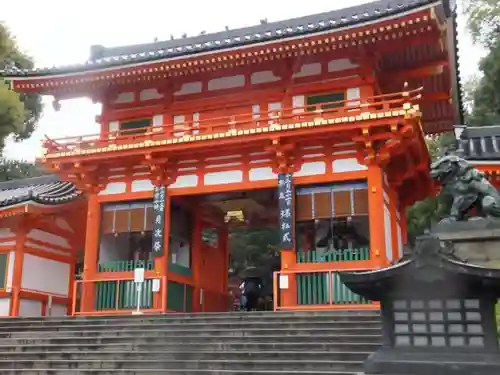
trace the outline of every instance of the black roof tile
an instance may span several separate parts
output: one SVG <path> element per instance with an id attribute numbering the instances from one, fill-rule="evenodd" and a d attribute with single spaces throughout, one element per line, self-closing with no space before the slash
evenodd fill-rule
<path id="1" fill-rule="evenodd" d="M 199 53 L 226 49 L 315 33 L 323 31 L 328 31 L 389 17 L 427 5 L 434 3 L 440 0 L 379 0 L 347 8 L 275 22 L 263 23 L 259 25 L 184 38 L 138 45 L 108 48 L 101 46 L 92 46 L 90 59 L 86 63 L 70 66 L 24 70 L 13 68 L 0 72 L 5 76 L 27 76 L 34 75 L 41 76 L 56 73 L 73 73 L 83 70 L 96 70 L 105 67 L 119 66 L 124 64 L 160 60 Z M 442 0 L 446 7 L 450 8 L 450 0 Z"/>
<path id="2" fill-rule="evenodd" d="M 76 189 L 75 185 L 70 182 L 62 182 L 54 175 L 48 175 L 46 176 L 9 181 L 0 183 L 0 208 L 30 201 L 46 205 L 53 205 L 66 203 L 83 195 L 82 192 Z"/>
<path id="3" fill-rule="evenodd" d="M 478 161 L 484 161 L 489 160 L 493 161 L 500 160 L 500 125 L 496 125 L 492 126 L 467 127 L 463 130 L 458 141 L 458 147 L 457 152 L 467 160 Z"/>

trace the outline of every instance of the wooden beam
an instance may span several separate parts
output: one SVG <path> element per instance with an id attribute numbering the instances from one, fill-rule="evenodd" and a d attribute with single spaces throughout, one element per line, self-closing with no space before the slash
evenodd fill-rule
<path id="1" fill-rule="evenodd" d="M 438 101 L 447 101 L 451 98 L 450 93 L 444 92 L 423 92 L 422 97 L 419 101 L 419 103 L 428 103 Z"/>
<path id="2" fill-rule="evenodd" d="M 449 64 L 448 60 L 443 59 L 439 59 L 426 64 L 427 65 L 422 66 L 418 66 L 414 67 L 388 71 L 384 72 L 381 72 L 379 76 L 382 81 L 407 81 L 412 79 L 419 78 L 427 77 L 442 74 L 444 70 Z"/>

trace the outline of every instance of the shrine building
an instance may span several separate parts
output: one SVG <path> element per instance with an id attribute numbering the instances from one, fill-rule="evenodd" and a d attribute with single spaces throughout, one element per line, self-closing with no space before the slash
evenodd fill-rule
<path id="1" fill-rule="evenodd" d="M 460 133 L 458 139 L 458 146 L 457 151 L 459 155 L 466 159 L 476 168 L 485 174 L 488 179 L 497 189 L 500 188 L 500 125 L 492 126 L 476 126 L 460 127 Z"/>
<path id="2" fill-rule="evenodd" d="M 0 262 L 1 276 L 0 316 L 131 314 L 138 306 L 134 269 L 145 268 L 139 307 L 145 313 L 225 311 L 229 310 L 228 279 L 230 234 L 235 226 L 274 228 L 279 235 L 281 267 L 274 275 L 273 298 L 274 310 L 297 310 L 377 308 L 375 304 L 351 292 L 339 279 L 337 271 L 377 269 L 400 259 L 406 239 L 406 209 L 435 191 L 428 175 L 430 158 L 424 137 L 452 130 L 455 123 L 462 123 L 460 89 L 457 69 L 456 14 L 449 0 L 382 0 L 348 8 L 276 22 L 262 21 L 259 25 L 133 46 L 114 47 L 92 46 L 89 59 L 79 65 L 24 70 L 11 68 L 0 73 L 16 92 L 53 96 L 56 109 L 67 99 L 87 97 L 103 106 L 95 121 L 101 126 L 98 134 L 44 140 L 44 155 L 39 161 L 49 175 L 45 177 L 0 183 Z"/>

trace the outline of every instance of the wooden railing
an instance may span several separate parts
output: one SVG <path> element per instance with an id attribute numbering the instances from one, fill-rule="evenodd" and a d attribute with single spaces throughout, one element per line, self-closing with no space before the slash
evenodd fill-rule
<path id="1" fill-rule="evenodd" d="M 338 270 L 284 270 L 274 273 L 273 278 L 274 291 L 273 296 L 274 310 L 302 310 L 347 309 L 377 309 L 379 305 L 360 296 L 354 293 L 345 286 L 340 280 L 338 274 Z M 286 277 L 286 281 L 287 285 L 280 285 L 283 276 Z M 288 298 L 284 298 L 285 293 L 289 294 Z M 283 300 L 294 301 L 292 304 Z"/>
<path id="2" fill-rule="evenodd" d="M 373 96 L 362 100 L 356 99 L 285 108 L 262 112 L 203 119 L 196 121 L 187 121 L 140 128 L 63 138 L 55 139 L 46 138 L 43 145 L 47 154 L 99 148 L 115 145 L 133 144 L 149 140 L 173 140 L 188 136 L 200 136 L 215 135 L 228 132 L 242 132 L 252 130 L 267 131 L 274 126 L 281 126 L 323 119 L 334 119 L 355 116 L 365 113 L 376 115 L 398 110 L 408 109 L 405 105 L 417 103 L 421 96 L 422 88 L 416 90 Z"/>
<path id="3" fill-rule="evenodd" d="M 75 290 L 72 308 L 72 315 L 104 315 L 133 313 L 137 308 L 138 301 L 139 301 L 133 276 L 129 277 L 123 277 L 112 279 L 104 279 L 82 280 L 75 281 Z M 140 311 L 144 313 L 162 313 L 166 311 L 166 295 L 165 291 L 167 286 L 166 277 L 150 277 L 146 276 L 142 288 L 140 300 Z M 85 295 L 91 293 L 93 296 L 93 303 L 91 307 L 84 304 L 82 300 Z M 153 279 L 160 279 L 160 287 L 158 291 L 153 291 Z"/>

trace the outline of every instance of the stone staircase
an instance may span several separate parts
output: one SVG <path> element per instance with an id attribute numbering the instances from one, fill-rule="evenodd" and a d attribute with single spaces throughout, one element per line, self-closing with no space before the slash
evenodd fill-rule
<path id="1" fill-rule="evenodd" d="M 169 374 L 182 375 L 205 374 L 246 374 L 250 375 L 293 374 L 309 375 L 318 374 L 354 375 L 361 372 L 364 359 L 377 348 L 381 334 L 379 311 L 324 311 L 318 312 L 270 312 L 166 315 L 158 316 L 130 316 L 79 318 L 35 318 L 3 319 L 0 325 L 0 375 L 24 374 L 55 375 L 69 374 L 122 375 L 141 374 Z"/>

